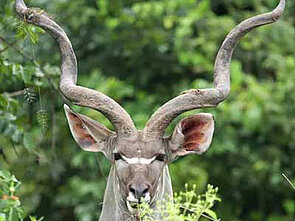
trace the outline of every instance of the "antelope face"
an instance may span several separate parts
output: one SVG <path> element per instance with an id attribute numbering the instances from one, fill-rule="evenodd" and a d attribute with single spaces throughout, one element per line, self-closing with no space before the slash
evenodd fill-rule
<path id="1" fill-rule="evenodd" d="M 161 185 L 163 172 L 164 167 L 168 161 L 169 156 L 166 152 L 165 144 L 165 140 L 153 140 L 145 141 L 139 138 L 119 139 L 118 137 L 112 155 L 116 173 L 116 177 L 119 185 L 119 190 L 122 197 L 125 201 L 128 209 L 131 213 L 135 212 L 138 205 L 143 202 L 150 204 L 153 204 L 157 194 L 158 194 Z"/>
<path id="2" fill-rule="evenodd" d="M 65 105 L 66 114 L 73 137 L 82 149 L 92 152 L 103 152 L 108 159 L 112 162 L 114 174 L 113 175 L 115 188 L 118 190 L 118 195 L 131 214 L 136 212 L 137 205 L 143 202 L 147 203 L 152 207 L 156 206 L 156 199 L 157 199 L 164 181 L 163 176 L 165 166 L 178 157 L 194 153 L 200 154 L 206 151 L 209 147 L 213 136 L 214 124 L 213 118 L 211 114 L 199 114 L 186 118 L 179 122 L 171 136 L 167 137 L 148 136 L 142 131 L 137 131 L 137 133 L 127 136 L 119 135 L 109 130 L 97 122 L 83 115 L 74 112 Z"/>

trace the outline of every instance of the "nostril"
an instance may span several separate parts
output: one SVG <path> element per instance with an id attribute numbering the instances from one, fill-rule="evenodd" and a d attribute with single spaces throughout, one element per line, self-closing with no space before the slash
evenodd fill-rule
<path id="1" fill-rule="evenodd" d="M 147 197 L 146 196 L 149 190 L 149 185 L 141 184 L 137 185 L 133 184 L 134 185 L 130 185 L 129 188 L 130 193 L 132 193 L 136 199 L 140 202 L 141 198 Z"/>
<path id="2" fill-rule="evenodd" d="M 141 195 L 145 196 L 149 189 L 148 187 L 146 188 L 142 191 L 143 194 Z"/>

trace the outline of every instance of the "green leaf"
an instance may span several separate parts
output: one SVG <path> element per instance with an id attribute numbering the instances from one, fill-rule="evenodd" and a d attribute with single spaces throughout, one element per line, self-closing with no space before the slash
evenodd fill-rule
<path id="1" fill-rule="evenodd" d="M 31 82 L 32 74 L 31 70 L 26 68 L 24 71 L 23 70 L 21 74 L 22 80 L 23 80 L 25 84 L 27 84 Z"/>
<path id="2" fill-rule="evenodd" d="M 295 200 L 286 200 L 283 202 L 283 206 L 286 212 L 289 216 L 293 216 L 291 215 L 295 216 Z"/>
<path id="3" fill-rule="evenodd" d="M 13 64 L 12 67 L 12 74 L 17 76 L 21 76 L 19 77 L 23 76 L 24 73 L 23 66 L 19 64 Z"/>
<path id="4" fill-rule="evenodd" d="M 213 210 L 209 209 L 207 209 L 203 212 L 205 213 L 214 219 L 217 219 L 217 215 L 216 214 Z"/>
<path id="5" fill-rule="evenodd" d="M 0 177 L 1 177 L 8 180 L 9 179 L 11 178 L 11 173 L 9 171 L 5 170 L 1 169 L 3 170 L 0 170 Z"/>
<path id="6" fill-rule="evenodd" d="M 26 132 L 24 134 L 23 141 L 24 147 L 29 150 L 31 150 L 35 148 L 36 144 L 34 140 L 34 137 L 32 133 Z"/>
<path id="7" fill-rule="evenodd" d="M 43 134 L 45 134 L 48 128 L 48 115 L 46 110 L 42 110 L 42 109 L 38 111 L 37 114 L 37 119 L 38 123 L 42 130 Z"/>
<path id="8" fill-rule="evenodd" d="M 18 27 L 16 37 L 20 40 L 24 40 L 26 37 L 27 36 L 26 27 L 27 24 L 23 22 L 21 22 Z"/>
<path id="9" fill-rule="evenodd" d="M 0 221 L 6 221 L 6 215 L 4 213 L 0 213 Z"/>
<path id="10" fill-rule="evenodd" d="M 34 89 L 35 88 L 26 88 L 24 91 L 24 97 L 26 101 L 30 104 L 35 102 L 37 97 L 36 92 Z"/>
<path id="11" fill-rule="evenodd" d="M 19 219 L 17 211 L 13 208 L 11 206 L 9 214 L 8 221 L 19 221 Z"/>
<path id="12" fill-rule="evenodd" d="M 37 43 L 39 39 L 39 35 L 36 33 L 43 33 L 42 29 L 36 27 L 27 23 L 23 22 L 22 21 L 18 27 L 18 28 L 16 36 L 18 39 L 23 40 L 28 37 L 33 44 L 35 44 Z"/>
<path id="13" fill-rule="evenodd" d="M 19 183 L 18 179 L 13 175 L 12 174 L 11 180 L 16 183 Z"/>
<path id="14" fill-rule="evenodd" d="M 29 216 L 30 220 L 32 221 L 36 221 L 36 218 L 32 216 Z"/>

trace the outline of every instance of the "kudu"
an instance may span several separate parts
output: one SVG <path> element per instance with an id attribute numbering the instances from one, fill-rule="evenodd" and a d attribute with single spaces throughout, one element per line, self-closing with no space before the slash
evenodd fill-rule
<path id="1" fill-rule="evenodd" d="M 192 89 L 184 92 L 166 103 L 151 116 L 143 130 L 137 130 L 132 120 L 126 111 L 115 101 L 102 93 L 76 85 L 77 75 L 77 61 L 71 43 L 63 29 L 41 10 L 34 8 L 27 8 L 23 0 L 16 0 L 16 11 L 24 21 L 40 27 L 49 33 L 56 41 L 60 49 L 61 61 L 60 92 L 70 101 L 76 105 L 92 108 L 100 112 L 109 119 L 115 128 L 115 133 L 97 122 L 83 115 L 74 112 L 65 104 L 65 111 L 72 134 L 75 140 L 82 149 L 92 152 L 103 152 L 106 157 L 112 164 L 106 188 L 100 221 L 115 221 L 138 220 L 136 205 L 143 201 L 148 203 L 152 208 L 167 197 L 172 197 L 172 187 L 167 165 L 178 157 L 190 154 L 202 154 L 208 149 L 212 139 L 214 128 L 214 121 L 211 114 L 198 114 L 185 118 L 178 123 L 172 135 L 168 137 L 164 137 L 165 128 L 180 114 L 190 110 L 204 108 L 215 107 L 227 98 L 230 90 L 230 63 L 234 48 L 240 39 L 251 30 L 260 26 L 275 22 L 281 17 L 285 6 L 285 1 L 281 0 L 278 6 L 271 12 L 250 18 L 240 23 L 228 34 L 219 50 L 215 61 L 214 72 L 214 87 L 209 89 Z"/>

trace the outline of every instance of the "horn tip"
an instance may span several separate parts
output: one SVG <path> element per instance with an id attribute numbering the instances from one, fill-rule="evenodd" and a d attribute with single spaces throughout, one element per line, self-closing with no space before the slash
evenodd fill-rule
<path id="1" fill-rule="evenodd" d="M 69 106 L 66 104 L 63 105 L 65 111 L 67 112 L 71 110 Z"/>
<path id="2" fill-rule="evenodd" d="M 280 0 L 280 1 L 277 7 L 273 10 L 274 16 L 275 17 L 278 19 L 281 17 L 284 11 L 286 2 L 285 0 Z"/>
<path id="3" fill-rule="evenodd" d="M 22 13 L 22 15 L 25 11 L 26 9 L 27 11 L 27 7 L 23 0 L 16 0 L 15 3 L 15 8 L 18 13 Z"/>

